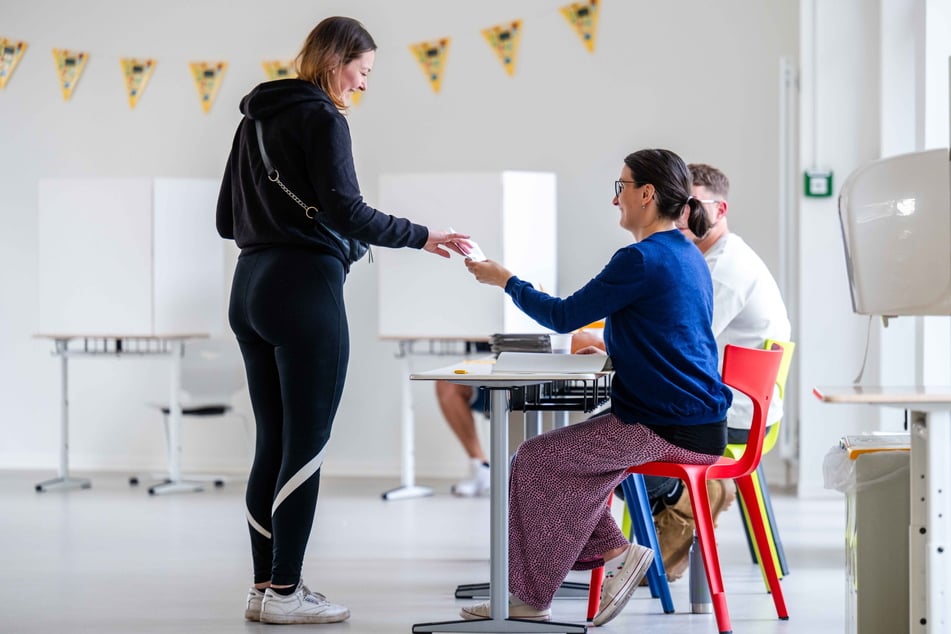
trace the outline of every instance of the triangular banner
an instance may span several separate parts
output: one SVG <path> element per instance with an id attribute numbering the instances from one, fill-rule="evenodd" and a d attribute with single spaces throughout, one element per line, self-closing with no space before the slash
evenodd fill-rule
<path id="1" fill-rule="evenodd" d="M 199 94 L 202 109 L 205 113 L 209 112 L 215 99 L 222 80 L 224 73 L 227 69 L 228 63 L 220 60 L 219 62 L 193 62 L 189 63 L 195 84 Z"/>
<path id="2" fill-rule="evenodd" d="M 18 41 L 13 41 L 6 38 L 0 38 L 0 89 L 3 89 L 8 81 L 27 48 L 27 42 Z"/>
<path id="3" fill-rule="evenodd" d="M 589 52 L 593 52 L 595 47 L 596 34 L 599 11 L 599 0 L 588 0 L 588 2 L 575 3 L 560 8 L 561 12 L 571 25 L 582 40 Z"/>
<path id="4" fill-rule="evenodd" d="M 426 75 L 434 92 L 438 93 L 440 89 L 442 76 L 445 66 L 445 59 L 450 41 L 450 38 L 442 38 L 434 42 L 426 42 L 410 45 L 410 49 L 416 58 L 420 66 Z"/>
<path id="5" fill-rule="evenodd" d="M 130 109 L 134 109 L 152 74 L 156 65 L 156 61 L 151 59 L 120 58 L 120 63 L 125 83 Z"/>
<path id="6" fill-rule="evenodd" d="M 510 76 L 514 75 L 516 58 L 521 35 L 521 20 L 516 20 L 510 23 L 483 29 L 482 34 L 498 56 L 506 71 Z"/>
<path id="7" fill-rule="evenodd" d="M 287 78 L 294 78 L 298 76 L 293 62 L 276 61 L 263 61 L 262 65 L 269 80 L 275 80 Z"/>
<path id="8" fill-rule="evenodd" d="M 87 62 L 89 57 L 88 53 L 82 52 L 74 52 L 64 49 L 57 49 L 53 48 L 52 52 L 56 65 L 57 73 L 61 88 L 64 101 L 69 101 Z"/>

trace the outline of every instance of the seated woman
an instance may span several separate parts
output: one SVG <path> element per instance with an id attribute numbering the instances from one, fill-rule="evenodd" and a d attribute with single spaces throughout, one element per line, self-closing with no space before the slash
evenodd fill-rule
<path id="1" fill-rule="evenodd" d="M 503 288 L 521 310 L 547 328 L 564 333 L 605 317 L 604 342 L 614 365 L 610 412 L 527 440 L 516 452 L 510 476 L 509 557 L 511 618 L 550 620 L 550 602 L 569 571 L 604 566 L 606 577 L 594 625 L 605 624 L 620 612 L 652 563 L 653 550 L 627 542 L 604 502 L 624 477 L 627 467 L 652 461 L 712 464 L 722 455 L 726 444 L 726 413 L 733 397 L 718 375 L 717 345 L 712 332 L 712 282 L 702 254 L 674 225 L 689 206 L 689 226 L 695 235 L 704 235 L 710 224 L 699 200 L 692 197 L 690 175 L 682 159 L 668 150 L 646 149 L 627 156 L 615 186 L 613 204 L 620 209 L 620 226 L 632 234 L 636 242 L 617 251 L 599 274 L 568 298 L 551 297 L 492 261 L 465 263 L 479 282 Z M 488 618 L 491 612 L 487 602 L 462 609 L 464 619 Z"/>

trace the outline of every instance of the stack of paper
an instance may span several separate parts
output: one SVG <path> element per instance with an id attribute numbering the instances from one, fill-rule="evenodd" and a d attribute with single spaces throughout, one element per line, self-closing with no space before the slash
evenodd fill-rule
<path id="1" fill-rule="evenodd" d="M 497 355 L 503 351 L 520 352 L 532 352 L 547 353 L 551 352 L 551 346 L 548 334 L 520 334 L 498 333 L 490 336 L 490 344 L 492 352 Z"/>

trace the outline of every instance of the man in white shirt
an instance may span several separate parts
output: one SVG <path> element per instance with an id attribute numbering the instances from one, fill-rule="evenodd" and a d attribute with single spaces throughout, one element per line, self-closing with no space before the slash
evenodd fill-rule
<path id="1" fill-rule="evenodd" d="M 703 237 L 696 236 L 684 225 L 678 227 L 702 252 L 710 269 L 714 288 L 713 331 L 717 340 L 721 359 L 724 347 L 728 344 L 760 349 L 767 339 L 787 341 L 790 337 L 791 327 L 779 288 L 763 261 L 738 235 L 730 233 L 727 220 L 729 180 L 720 170 L 705 164 L 689 164 L 693 180 L 692 195 L 703 203 L 713 226 Z M 689 549 L 694 528 L 693 513 L 682 483 L 676 479 L 646 477 L 646 483 L 668 578 L 670 582 L 682 576 L 688 564 Z M 752 404 L 748 397 L 733 390 L 734 402 L 728 413 L 728 443 L 745 443 L 751 423 Z M 719 513 L 728 506 L 735 496 L 733 488 L 720 481 L 709 481 L 708 486 L 714 521 Z M 776 389 L 770 407 L 768 421 L 775 423 L 782 419 L 782 401 Z"/>

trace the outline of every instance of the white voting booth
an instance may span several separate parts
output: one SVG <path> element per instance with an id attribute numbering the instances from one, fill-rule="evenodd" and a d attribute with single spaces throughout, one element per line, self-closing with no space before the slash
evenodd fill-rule
<path id="1" fill-rule="evenodd" d="M 89 479 L 72 477 L 69 472 L 69 424 L 68 359 L 74 357 L 137 357 L 159 355 L 169 358 L 168 478 L 148 491 L 153 494 L 202 490 L 199 484 L 181 479 L 181 407 L 182 363 L 186 340 L 222 333 L 224 320 L 224 246 L 214 227 L 219 181 L 204 179 L 127 179 L 40 179 L 38 192 L 39 278 L 39 336 L 51 339 L 61 363 L 60 398 L 60 455 L 58 477 L 36 484 L 37 491 L 65 488 L 90 488 Z"/>
<path id="2" fill-rule="evenodd" d="M 388 212 L 404 216 L 433 229 L 444 230 L 452 229 L 471 236 L 489 259 L 498 261 L 522 278 L 551 293 L 556 292 L 556 177 L 550 173 L 506 171 L 485 173 L 447 173 L 383 174 L 380 183 L 380 207 Z M 487 339 L 492 333 L 513 332 L 544 332 L 543 328 L 519 311 L 508 297 L 497 288 L 479 284 L 466 269 L 461 258 L 455 255 L 447 262 L 407 249 L 377 249 L 379 260 L 379 333 L 382 338 L 403 339 Z"/>
<path id="3" fill-rule="evenodd" d="M 43 333 L 77 333 L 85 335 L 162 335 L 172 333 L 215 333 L 221 331 L 223 320 L 224 269 L 223 242 L 215 231 L 215 211 L 219 182 L 211 179 L 81 178 L 40 180 L 38 196 L 39 224 L 39 331 Z"/>
<path id="4" fill-rule="evenodd" d="M 407 217 L 434 230 L 453 230 L 470 235 L 488 258 L 499 262 L 524 279 L 549 292 L 557 292 L 556 273 L 556 179 L 553 173 L 505 171 L 501 172 L 389 174 L 380 176 L 380 207 L 390 213 Z M 401 430 L 401 486 L 382 495 L 387 501 L 429 495 L 432 489 L 415 485 L 413 401 L 409 378 L 414 341 L 442 342 L 445 353 L 455 349 L 452 344 L 467 341 L 486 341 L 494 333 L 547 332 L 520 311 L 500 288 L 479 284 L 464 266 L 462 257 L 454 254 L 449 261 L 410 249 L 376 249 L 379 265 L 379 337 L 399 341 L 402 361 Z"/>

